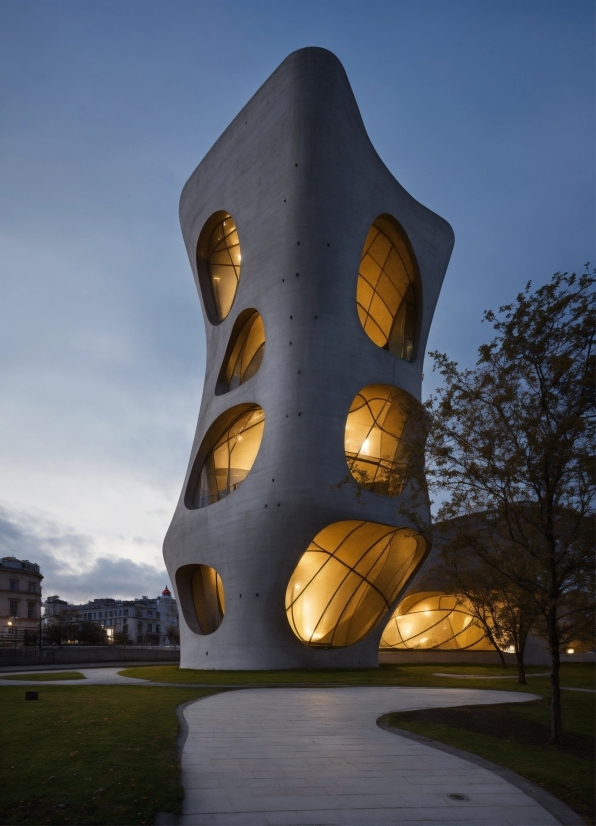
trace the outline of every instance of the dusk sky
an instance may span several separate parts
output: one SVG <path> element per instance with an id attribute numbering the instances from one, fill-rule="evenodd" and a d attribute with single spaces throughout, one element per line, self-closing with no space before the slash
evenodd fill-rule
<path id="1" fill-rule="evenodd" d="M 434 319 L 428 349 L 446 352 L 464 366 L 473 366 L 478 345 L 492 336 L 481 312 L 512 300 L 529 279 L 538 287 L 556 271 L 582 271 L 585 261 L 594 262 L 594 5 L 592 0 L 511 0 L 383 0 L 374 4 L 344 0 L 241 2 L 20 0 L 0 4 L 0 272 L 2 284 L 0 346 L 0 552 L 40 563 L 45 593 L 72 599 L 156 595 L 168 582 L 160 549 L 184 479 L 199 408 L 205 360 L 205 337 L 200 306 L 178 224 L 178 200 L 185 181 L 234 116 L 289 53 L 304 46 L 323 46 L 336 54 L 345 67 L 373 145 L 395 178 L 417 199 L 451 223 L 457 240 Z M 427 359 L 424 391 L 427 395 L 438 381 Z"/>

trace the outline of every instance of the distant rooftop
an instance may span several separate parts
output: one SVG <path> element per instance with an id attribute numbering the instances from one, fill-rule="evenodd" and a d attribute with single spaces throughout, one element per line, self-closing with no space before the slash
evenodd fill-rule
<path id="1" fill-rule="evenodd" d="M 8 556 L 0 559 L 0 565 L 3 567 L 26 571 L 40 575 L 41 575 L 39 565 L 28 560 L 20 560 L 13 556 Z"/>

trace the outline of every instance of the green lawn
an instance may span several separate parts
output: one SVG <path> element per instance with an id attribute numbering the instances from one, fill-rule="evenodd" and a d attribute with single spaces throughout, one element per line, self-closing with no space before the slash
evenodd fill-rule
<path id="1" fill-rule="evenodd" d="M 54 672 L 30 673 L 15 675 L 0 675 L 0 679 L 4 680 L 21 681 L 25 680 L 38 681 L 52 681 L 85 679 L 85 676 L 81 672 L 74 671 L 70 672 Z"/>
<path id="2" fill-rule="evenodd" d="M 178 812 L 183 793 L 180 783 L 179 765 L 175 747 L 178 725 L 175 709 L 180 704 L 213 692 L 204 690 L 177 688 L 144 688 L 132 686 L 43 686 L 38 702 L 25 702 L 24 687 L 5 686 L 0 691 L 0 728 L 2 735 L 0 766 L 4 786 L 0 808 L 0 824 L 82 824 L 152 824 L 157 810 Z"/>
<path id="3" fill-rule="evenodd" d="M 390 685 L 482 688 L 487 689 L 536 691 L 538 686 L 548 683 L 548 677 L 530 677 L 527 686 L 519 686 L 516 680 L 487 680 L 481 678 L 488 676 L 515 676 L 515 671 L 511 668 L 504 670 L 499 665 L 477 666 L 431 664 L 433 665 L 383 665 L 378 668 L 346 669 L 297 669 L 262 671 L 226 671 L 182 669 L 175 665 L 163 665 L 127 668 L 119 673 L 125 676 L 159 682 L 214 685 L 306 685 L 314 684 L 343 685 Z M 595 670 L 593 664 L 573 663 L 562 665 L 562 684 L 572 687 L 594 688 L 594 678 Z M 434 676 L 434 672 L 439 672 L 478 676 L 478 680 L 466 678 L 461 680 Z M 545 667 L 529 667 L 528 673 L 545 673 Z"/>

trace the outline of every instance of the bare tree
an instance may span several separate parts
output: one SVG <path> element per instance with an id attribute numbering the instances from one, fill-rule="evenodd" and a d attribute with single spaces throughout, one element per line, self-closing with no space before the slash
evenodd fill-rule
<path id="1" fill-rule="evenodd" d="M 441 496 L 440 520 L 475 513 L 485 513 L 491 530 L 491 542 L 476 541 L 468 548 L 486 567 L 524 593 L 539 614 L 552 660 L 551 677 L 551 743 L 562 743 L 560 688 L 560 650 L 574 616 L 588 616 L 594 607 L 594 555 L 588 523 L 593 511 L 595 488 L 593 462 L 594 428 L 594 272 L 587 272 L 580 276 L 556 273 L 549 283 L 532 292 L 530 282 L 513 303 L 501 307 L 498 314 L 486 311 L 484 318 L 498 333 L 491 343 L 481 347 L 475 368 L 462 370 L 443 353 L 430 354 L 445 383 L 426 404 L 432 423 L 427 446 L 427 474 L 431 490 Z"/>
<path id="2" fill-rule="evenodd" d="M 170 645 L 180 645 L 180 633 L 178 625 L 169 625 L 166 630 L 166 632 Z"/>
<path id="3" fill-rule="evenodd" d="M 493 520 L 486 514 L 475 514 L 471 516 L 447 521 L 436 526 L 435 533 L 441 547 L 441 560 L 436 572 L 446 590 L 467 602 L 473 616 L 483 628 L 487 637 L 499 653 L 502 665 L 506 667 L 503 651 L 512 651 L 516 656 L 519 683 L 525 684 L 524 651 L 528 635 L 538 616 L 538 608 L 533 600 L 528 600 L 526 591 L 508 577 L 504 576 L 494 565 L 486 565 L 478 546 L 491 543 L 493 534 L 491 527 Z M 515 547 L 498 544 L 501 553 L 511 554 L 516 552 Z"/>

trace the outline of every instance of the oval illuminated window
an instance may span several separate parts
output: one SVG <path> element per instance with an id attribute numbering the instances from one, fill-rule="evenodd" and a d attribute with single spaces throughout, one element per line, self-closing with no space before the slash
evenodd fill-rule
<path id="1" fill-rule="evenodd" d="M 206 565 L 199 564 L 182 566 L 176 573 L 176 581 L 180 603 L 185 621 L 191 630 L 195 633 L 203 635 L 211 634 L 218 629 L 222 622 L 225 612 L 225 601 L 223 585 L 220 575 L 214 568 Z"/>
<path id="2" fill-rule="evenodd" d="M 234 326 L 220 373 L 216 389 L 218 395 L 234 389 L 247 381 L 255 375 L 261 365 L 265 347 L 265 332 L 262 318 L 256 310 L 247 310 L 240 315 Z"/>
<path id="3" fill-rule="evenodd" d="M 413 253 L 403 231 L 395 221 L 388 216 L 380 216 L 373 224 L 366 238 L 359 269 L 357 285 L 357 308 L 360 321 L 369 338 L 378 346 L 408 361 L 413 358 L 417 321 L 418 270 Z"/>
<path id="4" fill-rule="evenodd" d="M 483 629 L 472 614 L 472 607 L 466 599 L 460 599 L 442 592 L 422 592 L 407 597 L 398 605 L 383 633 L 380 648 L 411 649 L 470 650 L 494 650 Z"/>
<path id="5" fill-rule="evenodd" d="M 392 604 L 424 556 L 426 544 L 423 538 L 410 529 L 392 527 L 378 523 L 347 520 L 331 524 L 318 533 L 298 563 L 288 583 L 285 603 L 288 620 L 293 631 L 301 641 L 311 646 L 332 647 L 343 647 L 351 645 L 363 639 L 389 611 Z"/>
<path id="6" fill-rule="evenodd" d="M 255 405 L 242 405 L 222 415 L 209 430 L 197 456 L 200 468 L 197 474 L 191 474 L 190 496 L 187 500 L 187 507 L 200 508 L 218 501 L 233 492 L 245 479 L 253 465 L 259 449 L 263 433 L 265 418 L 263 409 Z"/>
<path id="7" fill-rule="evenodd" d="M 241 272 L 241 251 L 237 228 L 234 220 L 226 211 L 214 214 L 204 226 L 200 236 L 197 248 L 197 266 L 209 316 L 213 322 L 224 320 L 229 313 L 235 297 Z M 209 291 L 205 290 L 204 280 L 208 281 Z M 206 273 L 202 272 L 206 267 Z"/>
<path id="8" fill-rule="evenodd" d="M 409 467 L 417 454 L 422 452 L 422 444 L 418 444 L 422 432 L 414 425 L 421 421 L 421 407 L 415 399 L 400 389 L 387 385 L 369 385 L 361 390 L 353 400 L 346 420 L 345 437 L 345 455 L 351 474 L 362 487 L 383 495 L 396 496 L 402 492 Z M 404 438 L 404 429 L 409 419 L 412 424 L 408 427 L 409 439 Z M 412 413 L 417 413 L 418 422 L 413 422 Z"/>

